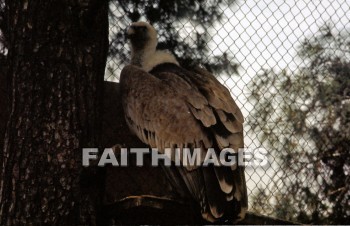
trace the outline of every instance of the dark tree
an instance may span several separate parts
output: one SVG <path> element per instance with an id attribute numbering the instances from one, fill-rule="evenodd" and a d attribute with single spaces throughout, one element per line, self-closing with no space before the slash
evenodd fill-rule
<path id="1" fill-rule="evenodd" d="M 0 53 L 0 104 L 1 108 L 0 113 L 0 163 L 1 163 L 3 157 L 3 153 L 2 150 L 4 143 L 3 144 L 6 127 L 6 124 L 8 119 L 9 113 L 9 107 L 8 107 L 10 102 L 9 97 L 10 92 L 9 87 L 10 84 L 6 75 L 6 56 L 5 56 Z M 0 172 L 1 172 L 1 168 L 2 168 L 0 164 Z"/>
<path id="2" fill-rule="evenodd" d="M 0 200 L 0 225 L 37 224 L 59 225 L 78 224 L 94 224 L 96 215 L 95 198 L 88 195 L 91 187 L 86 187 L 81 178 L 84 171 L 81 164 L 81 148 L 99 145 L 101 96 L 108 45 L 108 6 L 107 1 L 32 0 L 6 0 L 5 11 L 0 20 L 7 22 L 1 26 L 8 51 L 6 62 L 8 66 L 7 75 L 11 80 L 12 86 L 11 112 L 5 137 L 4 156 L 2 162 Z"/>
<path id="3" fill-rule="evenodd" d="M 305 65 L 295 72 L 282 71 L 279 74 L 267 69 L 263 74 L 256 76 L 250 86 L 252 93 L 251 98 L 256 104 L 248 123 L 259 136 L 261 142 L 266 145 L 279 166 L 274 180 L 279 180 L 278 192 L 272 194 L 267 191 L 258 194 L 255 200 L 256 204 L 269 202 L 271 197 L 275 197 L 271 203 L 274 207 L 272 212 L 277 216 L 306 223 L 347 224 L 350 219 L 350 116 L 350 34 L 346 31 L 339 34 L 334 34 L 329 26 L 324 26 L 318 35 L 305 41 L 298 52 Z M 260 209 L 264 209 L 262 205 Z"/>
<path id="4" fill-rule="evenodd" d="M 6 125 L 9 113 L 9 108 L 3 106 L 9 106 L 9 88 L 10 82 L 7 76 L 7 71 L 6 52 L 7 50 L 5 44 L 6 46 L 5 39 L 3 33 L 4 29 L 3 25 L 5 24 L 5 9 L 4 0 L 0 0 L 0 110 L 0 163 L 2 162 L 3 153 L 2 151 L 5 131 L 6 129 Z M 2 167 L 0 164 L 0 172 L 1 172 Z"/>
<path id="5" fill-rule="evenodd" d="M 183 66 L 190 66 L 194 64 L 202 64 L 210 70 L 218 72 L 224 71 L 231 74 L 233 73 L 237 74 L 237 70 L 238 64 L 234 61 L 232 56 L 227 53 L 214 57 L 212 56 L 212 52 L 208 45 L 212 34 L 217 31 L 213 27 L 226 18 L 223 13 L 223 9 L 233 6 L 236 0 L 217 1 L 195 0 L 177 0 L 173 1 L 165 0 L 158 0 L 154 1 L 150 0 L 141 1 L 137 0 L 128 0 L 124 1 L 112 1 L 110 5 L 110 13 L 111 39 L 109 55 L 111 59 L 108 65 L 108 70 L 107 77 L 112 75 L 119 77 L 117 68 L 126 63 L 129 63 L 130 55 L 126 40 L 124 36 L 125 31 L 118 28 L 127 28 L 131 22 L 142 20 L 147 20 L 157 29 L 159 37 L 158 49 L 170 49 Z M 188 28 L 185 33 L 183 27 Z"/>

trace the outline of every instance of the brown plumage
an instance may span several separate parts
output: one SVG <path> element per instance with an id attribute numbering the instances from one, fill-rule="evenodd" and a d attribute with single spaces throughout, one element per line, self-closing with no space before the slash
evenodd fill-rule
<path id="1" fill-rule="evenodd" d="M 201 148 L 204 157 L 208 148 L 214 148 L 218 153 L 224 148 L 232 148 L 236 151 L 243 146 L 243 116 L 227 89 L 221 84 L 216 79 L 211 73 L 199 67 L 190 71 L 180 67 L 175 58 L 170 53 L 162 51 L 156 51 L 157 37 L 155 29 L 150 25 L 144 22 L 137 22 L 132 25 L 128 32 L 131 43 L 132 55 L 132 64 L 125 67 L 122 71 L 121 75 L 122 99 L 126 120 L 131 130 L 144 142 L 162 152 L 166 148 Z M 227 167 L 210 166 L 162 167 L 176 189 L 187 190 L 200 207 L 203 218 L 211 222 L 222 220 L 239 220 L 243 218 L 247 209 L 247 195 L 243 168 L 239 166 Z"/>

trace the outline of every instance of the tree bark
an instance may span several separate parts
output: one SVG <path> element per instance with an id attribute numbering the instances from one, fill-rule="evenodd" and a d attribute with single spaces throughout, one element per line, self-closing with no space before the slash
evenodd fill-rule
<path id="1" fill-rule="evenodd" d="M 0 53 L 0 162 L 2 162 L 3 154 L 4 137 L 6 129 L 6 125 L 8 121 L 9 112 L 10 108 L 9 101 L 9 82 L 7 78 L 6 71 L 6 57 Z M 1 164 L 0 165 L 0 171 L 1 173 L 2 166 Z"/>
<path id="2" fill-rule="evenodd" d="M 12 79 L 12 107 L 4 143 L 4 157 L 2 161 L 0 192 L 0 224 L 37 224 L 42 223 L 51 225 L 84 224 L 95 224 L 96 210 L 96 199 L 87 194 L 96 190 L 85 186 L 81 176 L 84 170 L 81 164 L 82 158 L 82 147 L 98 147 L 99 142 L 103 79 L 108 47 L 108 2 L 101 0 L 74 1 L 70 0 L 8 0 L 6 4 L 8 16 L 8 74 Z M 96 173 L 93 169 L 87 174 Z"/>

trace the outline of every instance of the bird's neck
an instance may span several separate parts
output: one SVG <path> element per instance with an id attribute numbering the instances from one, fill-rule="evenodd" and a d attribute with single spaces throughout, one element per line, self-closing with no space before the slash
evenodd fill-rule
<path id="1" fill-rule="evenodd" d="M 146 71 L 148 72 L 157 65 L 165 63 L 172 63 L 178 65 L 180 65 L 179 64 L 174 56 L 170 52 L 158 50 L 159 51 L 153 50 L 146 50 L 148 49 L 136 52 L 133 52 L 132 57 L 131 64 L 141 67 Z"/>
<path id="2" fill-rule="evenodd" d="M 143 57 L 142 52 L 140 53 L 133 53 L 131 59 L 131 64 L 137 66 L 142 67 L 142 63 Z"/>
<path id="3" fill-rule="evenodd" d="M 131 64 L 142 67 L 143 63 L 148 59 L 156 52 L 156 48 L 152 46 L 151 46 L 147 48 L 137 49 L 132 49 L 131 58 Z"/>

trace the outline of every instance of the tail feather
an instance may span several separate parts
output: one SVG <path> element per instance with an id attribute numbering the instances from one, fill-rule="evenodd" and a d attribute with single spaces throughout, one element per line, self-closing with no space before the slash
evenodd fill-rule
<path id="1" fill-rule="evenodd" d="M 228 194 L 232 193 L 232 192 L 234 188 L 234 181 L 231 173 L 231 169 L 227 167 L 221 166 L 223 167 L 219 167 L 215 166 L 214 169 L 217 180 L 219 183 L 221 189 L 224 193 Z"/>
<path id="2" fill-rule="evenodd" d="M 222 191 L 214 170 L 212 165 L 207 167 L 203 167 L 203 172 L 206 191 L 206 194 L 210 209 L 211 213 L 215 218 L 219 218 L 223 216 L 225 210 L 226 204 L 226 194 Z"/>

